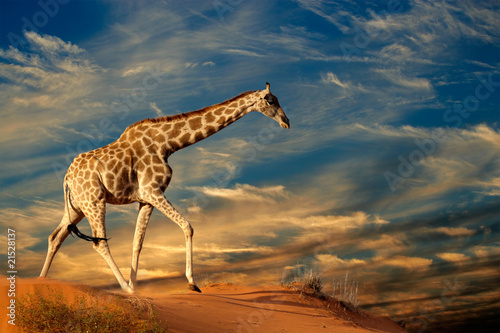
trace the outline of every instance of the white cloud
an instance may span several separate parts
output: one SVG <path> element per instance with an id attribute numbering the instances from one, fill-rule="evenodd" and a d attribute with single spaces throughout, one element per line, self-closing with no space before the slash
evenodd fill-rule
<path id="1" fill-rule="evenodd" d="M 153 109 L 158 117 L 160 117 L 164 116 L 162 111 L 157 105 L 155 102 L 150 102 L 149 104 L 151 108 L 152 109 Z"/>
<path id="2" fill-rule="evenodd" d="M 47 53 L 52 55 L 56 55 L 62 52 L 69 54 L 76 55 L 85 51 L 77 46 L 70 43 L 63 42 L 60 38 L 53 36 L 47 36 L 49 35 L 42 36 L 32 31 L 30 31 L 25 34 L 26 39 L 30 42 L 32 48 L 38 49 L 42 51 L 43 53 Z"/>
<path id="3" fill-rule="evenodd" d="M 1 100 L 0 105 L 3 109 L 8 111 L 2 122 L 1 127 L 3 135 L 1 141 L 3 146 L 26 148 L 35 146 L 40 147 L 47 143 L 46 138 L 41 132 L 55 125 L 64 125 L 80 121 L 81 122 L 93 117 L 100 109 L 94 107 L 96 103 L 89 103 L 89 95 L 98 88 L 99 75 L 105 71 L 88 59 L 84 51 L 77 46 L 63 41 L 56 37 L 27 32 L 26 37 L 33 51 L 23 52 L 12 48 L 0 52 L 0 58 L 15 61 L 9 64 L 0 63 L 0 75 L 11 81 L 10 85 L 5 85 L 0 93 Z M 30 131 L 20 129 L 30 128 Z"/>
<path id="4" fill-rule="evenodd" d="M 337 231 L 346 231 L 354 229 L 361 229 L 367 225 L 383 225 L 390 222 L 380 219 L 378 216 L 372 217 L 364 212 L 358 211 L 349 216 L 314 215 L 301 219 L 291 219 L 290 221 L 307 229 L 321 229 L 331 231 L 333 229 Z"/>
<path id="5" fill-rule="evenodd" d="M 141 73 L 142 73 L 147 69 L 143 66 L 137 66 L 135 67 L 134 67 L 127 69 L 123 71 L 122 76 L 123 77 L 134 75 Z"/>
<path id="6" fill-rule="evenodd" d="M 385 15 L 372 15 L 378 13 L 372 12 L 371 18 L 365 19 L 358 17 L 352 17 L 352 21 L 358 26 L 374 24 L 381 32 L 376 37 L 392 39 L 397 35 L 406 33 L 409 36 L 413 36 L 415 42 L 431 47 L 430 43 L 440 40 L 453 39 L 458 41 L 461 37 L 476 39 L 488 42 L 494 42 L 498 37 L 498 32 L 494 30 L 495 22 L 493 18 L 495 15 L 495 7 L 487 3 L 463 2 L 454 4 L 447 1 L 436 1 L 432 2 L 422 1 L 416 1 L 411 4 L 410 10 L 404 11 L 389 12 Z"/>
<path id="7" fill-rule="evenodd" d="M 393 43 L 383 47 L 380 51 L 371 53 L 378 58 L 380 63 L 385 64 L 393 70 L 401 70 L 400 66 L 406 67 L 418 65 L 431 65 L 436 63 L 432 59 L 422 58 L 418 57 L 416 51 L 411 49 L 410 45 L 404 45 L 401 40 L 400 42 Z"/>
<path id="8" fill-rule="evenodd" d="M 333 5 L 333 9 L 327 6 L 332 3 L 325 1 L 316 1 L 300 0 L 296 1 L 304 8 L 311 11 L 325 19 L 336 26 L 339 30 L 346 34 L 350 29 L 347 22 L 345 18 L 349 13 L 342 8 L 338 8 L 334 2 Z"/>
<path id="9" fill-rule="evenodd" d="M 432 85 L 428 79 L 415 77 L 410 77 L 406 75 L 397 69 L 376 69 L 375 72 L 382 74 L 384 78 L 385 78 L 395 85 L 400 86 L 407 88 L 422 90 L 432 90 Z"/>
<path id="10" fill-rule="evenodd" d="M 325 83 L 329 83 L 337 85 L 343 88 L 348 88 L 349 86 L 349 84 L 341 82 L 335 74 L 331 72 L 327 72 L 325 76 L 322 77 L 322 82 Z"/>
<path id="11" fill-rule="evenodd" d="M 195 68 L 200 64 L 196 62 L 186 62 L 184 65 L 185 68 L 187 69 L 191 68 Z"/>
<path id="12" fill-rule="evenodd" d="M 285 198 L 288 196 L 284 186 L 279 185 L 275 186 L 257 187 L 246 184 L 236 184 L 234 189 L 207 187 L 192 187 L 190 189 L 199 191 L 205 195 L 212 197 L 222 198 L 233 201 L 240 201 L 263 202 L 280 198 Z"/>
<path id="13" fill-rule="evenodd" d="M 257 57 L 263 57 L 265 56 L 254 51 L 239 49 L 226 49 L 225 52 L 233 54 L 246 56 Z"/>

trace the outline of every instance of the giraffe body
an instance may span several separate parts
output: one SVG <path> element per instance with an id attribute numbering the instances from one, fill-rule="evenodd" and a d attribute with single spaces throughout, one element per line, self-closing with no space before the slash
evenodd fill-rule
<path id="1" fill-rule="evenodd" d="M 135 290 L 139 257 L 149 219 L 154 208 L 158 209 L 166 216 L 182 228 L 186 241 L 186 274 L 191 290 L 200 291 L 194 282 L 192 263 L 192 245 L 193 229 L 190 224 L 172 205 L 163 194 L 172 177 L 172 170 L 168 164 L 168 157 L 176 151 L 204 139 L 231 124 L 251 111 L 258 111 L 275 120 L 284 128 L 289 128 L 289 122 L 276 97 L 270 93 L 269 83 L 266 89 L 246 92 L 219 104 L 179 115 L 144 120 L 129 126 L 119 138 L 108 145 L 77 156 L 70 166 L 64 179 L 65 209 L 63 217 L 58 227 L 49 237 L 47 257 L 41 273 L 42 277 L 46 276 L 54 256 L 64 240 L 84 217 L 88 218 L 93 234 L 94 248 L 107 262 L 123 290 L 130 292 Z M 135 230 L 130 278 L 128 284 L 111 256 L 106 237 L 105 222 L 106 204 L 128 204 L 139 201 L 139 211 Z M 75 227 L 68 229 L 71 223 Z"/>

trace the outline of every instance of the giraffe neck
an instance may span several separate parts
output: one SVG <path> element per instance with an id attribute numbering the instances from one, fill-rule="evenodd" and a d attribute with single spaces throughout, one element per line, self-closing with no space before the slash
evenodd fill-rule
<path id="1" fill-rule="evenodd" d="M 177 115 L 153 119 L 147 119 L 130 126 L 126 131 L 129 137 L 137 137 L 142 134 L 149 139 L 142 139 L 142 141 L 152 141 L 157 151 L 161 151 L 161 155 L 169 155 L 176 151 L 191 145 L 208 137 L 228 126 L 248 113 L 252 111 L 252 107 L 258 100 L 258 91 L 250 91 L 241 94 L 224 102 L 195 111 Z"/>

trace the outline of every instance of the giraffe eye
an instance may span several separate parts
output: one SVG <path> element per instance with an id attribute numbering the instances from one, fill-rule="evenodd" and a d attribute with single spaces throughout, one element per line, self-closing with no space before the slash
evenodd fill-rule
<path id="1" fill-rule="evenodd" d="M 265 98 L 267 102 L 271 105 L 275 104 L 274 99 L 273 100 L 272 96 L 268 95 L 267 94 Z"/>

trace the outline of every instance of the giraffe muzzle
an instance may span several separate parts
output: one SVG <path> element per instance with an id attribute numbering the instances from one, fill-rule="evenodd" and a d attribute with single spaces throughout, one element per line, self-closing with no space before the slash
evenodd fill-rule
<path id="1" fill-rule="evenodd" d="M 282 128 L 290 129 L 290 123 L 288 118 L 284 112 L 281 107 L 280 107 L 277 112 L 277 113 L 274 118 L 274 120 L 276 120 Z"/>
<path id="2" fill-rule="evenodd" d="M 288 119 L 285 115 L 285 117 L 281 118 L 279 122 L 280 126 L 283 128 L 290 129 L 290 124 Z"/>

